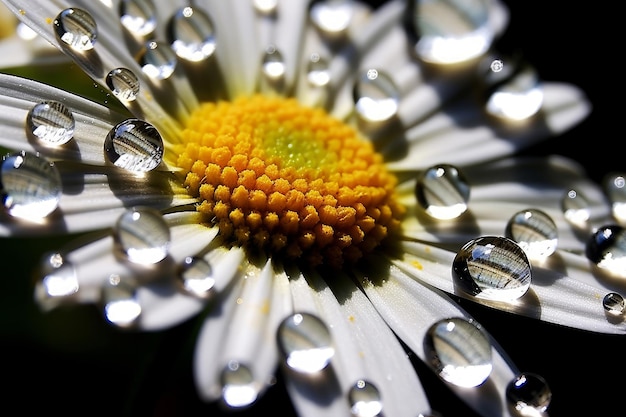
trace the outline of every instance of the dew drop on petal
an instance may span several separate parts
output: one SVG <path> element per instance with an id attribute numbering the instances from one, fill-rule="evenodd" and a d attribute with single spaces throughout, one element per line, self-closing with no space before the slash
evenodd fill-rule
<path id="1" fill-rule="evenodd" d="M 349 390 L 348 395 L 349 403 L 351 411 L 351 415 L 358 417 L 374 417 L 379 416 L 383 408 L 381 399 L 381 395 L 377 387 L 373 384 L 365 380 L 358 380 Z"/>
<path id="2" fill-rule="evenodd" d="M 53 22 L 57 38 L 65 44 L 78 51 L 87 51 L 93 49 L 97 36 L 97 26 L 93 17 L 85 10 L 77 8 L 69 8 L 62 11 Z"/>
<path id="3" fill-rule="evenodd" d="M 251 370 L 246 366 L 235 360 L 230 360 L 221 372 L 222 396 L 223 400 L 228 406 L 237 408 L 247 406 L 253 403 L 258 398 L 258 391 Z"/>
<path id="4" fill-rule="evenodd" d="M 279 81 L 284 78 L 286 69 L 284 60 L 282 55 L 276 47 L 272 45 L 267 48 L 264 55 L 262 63 L 262 71 L 266 78 L 272 81 Z"/>
<path id="5" fill-rule="evenodd" d="M 73 114 L 64 104 L 54 101 L 45 101 L 35 105 L 29 110 L 26 120 L 27 128 L 32 135 L 37 138 L 40 143 L 47 146 L 57 146 L 62 145 L 70 141 L 73 136 L 75 129 L 75 120 Z"/>
<path id="6" fill-rule="evenodd" d="M 467 205 L 470 195 L 470 188 L 469 184 L 460 170 L 452 165 L 444 164 L 440 164 L 429 168 L 421 174 L 416 183 L 416 187 L 415 191 L 418 204 L 424 209 L 427 214 L 436 219 L 445 220 L 457 218 L 467 210 Z"/>
<path id="7" fill-rule="evenodd" d="M 505 231 L 505 236 L 515 241 L 526 253 L 529 258 L 533 259 L 542 260 L 551 255 L 555 252 L 558 241 L 558 237 L 557 226 L 549 215 L 542 211 L 535 209 L 526 209 L 514 214 L 508 222 Z"/>
<path id="8" fill-rule="evenodd" d="M 413 20 L 414 28 L 418 35 L 418 41 L 415 47 L 416 54 L 425 61 L 437 64 L 454 64 L 477 58 L 489 49 L 494 38 L 494 33 L 489 24 L 489 11 L 492 3 L 487 0 L 415 0 L 415 5 Z"/>
<path id="9" fill-rule="evenodd" d="M 626 302 L 624 298 L 621 294 L 610 292 L 604 296 L 602 301 L 603 307 L 606 312 L 616 316 L 623 314 L 626 310 Z"/>
<path id="10" fill-rule="evenodd" d="M 115 97 L 123 101 L 133 101 L 136 99 L 140 89 L 140 83 L 138 77 L 130 70 L 126 68 L 116 68 L 109 72 L 106 77 L 106 84 Z"/>
<path id="11" fill-rule="evenodd" d="M 327 0 L 325 1 L 316 2 L 311 6 L 310 15 L 312 23 L 323 33 L 333 36 L 342 33 L 347 29 L 351 22 L 354 14 L 354 8 L 350 0 Z"/>
<path id="12" fill-rule="evenodd" d="M 106 319 L 110 322 L 120 327 L 129 327 L 134 324 L 141 313 L 141 308 L 136 295 L 136 288 L 134 282 L 125 277 L 116 274 L 112 274 L 105 283 L 102 289 L 102 297 L 104 305 L 104 314 Z"/>
<path id="13" fill-rule="evenodd" d="M 307 79 L 310 85 L 314 87 L 324 87 L 330 83 L 330 73 L 329 68 L 328 61 L 315 52 L 309 58 L 307 66 Z"/>
<path id="14" fill-rule="evenodd" d="M 118 219 L 114 228 L 114 238 L 120 249 L 130 262 L 146 265 L 154 264 L 164 259 L 167 255 L 170 242 L 170 229 L 163 217 L 157 210 L 146 207 L 140 207 L 127 210 Z"/>
<path id="15" fill-rule="evenodd" d="M 62 192 L 61 176 L 54 163 L 48 161 L 39 155 L 23 151 L 4 156 L 0 168 L 0 195 L 4 207 L 9 215 L 27 220 L 38 222 L 53 212 L 58 206 Z"/>
<path id="16" fill-rule="evenodd" d="M 164 149 L 162 138 L 157 129 L 147 122 L 137 119 L 127 119 L 114 127 L 107 136 L 104 143 L 104 148 L 105 154 L 111 163 L 118 167 L 135 172 L 145 172 L 153 170 L 161 163 L 163 155 Z"/>
<path id="17" fill-rule="evenodd" d="M 442 379 L 460 387 L 475 387 L 481 385 L 490 375 L 492 368 L 492 361 L 491 344 L 488 336 L 480 324 L 471 319 L 459 318 L 447 318 L 434 323 L 427 332 L 425 342 L 426 354 L 429 362 Z"/>
<path id="18" fill-rule="evenodd" d="M 43 272 L 42 287 L 46 298 L 65 297 L 76 293 L 79 289 L 79 285 L 74 266 L 59 253 L 54 253 L 46 255 L 42 264 L 42 274 Z"/>
<path id="19" fill-rule="evenodd" d="M 527 119 L 537 113 L 542 107 L 544 96 L 542 88 L 536 71 L 528 65 L 525 65 L 510 78 L 496 85 L 487 100 L 486 107 L 487 112 L 494 116 L 514 121 L 519 121 Z"/>
<path id="20" fill-rule="evenodd" d="M 575 190 L 568 190 L 563 196 L 561 203 L 561 207 L 565 218 L 572 224 L 582 228 L 586 227 L 590 216 L 589 204 L 586 198 L 579 192 Z"/>
<path id="21" fill-rule="evenodd" d="M 202 298 L 206 298 L 210 295 L 215 284 L 215 279 L 213 275 L 213 271 L 211 265 L 205 260 L 201 258 L 191 257 L 186 257 L 183 261 L 179 269 L 178 279 L 181 286 L 185 292 L 189 293 Z"/>
<path id="22" fill-rule="evenodd" d="M 514 378 L 507 386 L 505 394 L 508 402 L 523 416 L 540 416 L 542 412 L 546 411 L 551 401 L 552 393 L 544 378 L 538 375 L 531 373 L 522 373 Z"/>
<path id="23" fill-rule="evenodd" d="M 399 99 L 399 93 L 392 79 L 386 73 L 373 69 L 368 69 L 357 79 L 354 89 L 354 95 L 355 107 L 358 114 L 363 120 L 371 122 L 381 122 L 389 119 L 396 115 L 398 109 Z"/>
<path id="24" fill-rule="evenodd" d="M 133 35 L 141 37 L 145 37 L 153 33 L 157 25 L 157 21 L 156 10 L 152 1 L 150 0 L 122 0 L 120 4 L 120 20 L 123 26 Z"/>
<path id="25" fill-rule="evenodd" d="M 178 63 L 175 52 L 168 45 L 154 41 L 149 41 L 145 46 L 145 48 L 139 58 L 139 63 L 144 73 L 149 77 L 155 80 L 164 80 L 169 78 L 174 72 Z"/>
<path id="26" fill-rule="evenodd" d="M 275 13 L 278 7 L 278 0 L 252 0 L 253 5 L 256 11 L 263 14 L 270 14 Z"/>
<path id="27" fill-rule="evenodd" d="M 621 276 L 626 276 L 626 231 L 623 227 L 616 225 L 606 225 L 599 228 L 592 235 L 588 241 L 586 247 L 586 256 L 599 267 L 611 273 Z"/>
<path id="28" fill-rule="evenodd" d="M 213 23 L 207 14 L 200 10 L 187 6 L 177 11 L 174 15 L 169 23 L 168 32 L 169 40 L 173 49 L 178 57 L 193 62 L 198 62 L 207 59 L 214 53 L 216 46 L 215 36 Z"/>
<path id="29" fill-rule="evenodd" d="M 525 253 L 518 244 L 507 238 L 496 236 L 485 236 L 470 241 L 463 246 L 457 254 L 453 262 L 452 272 L 456 282 L 461 289 L 477 298 L 498 301 L 513 301 L 523 296 L 529 288 L 531 283 L 531 266 Z"/>
<path id="30" fill-rule="evenodd" d="M 326 367 L 334 354 L 330 332 L 325 324 L 316 316 L 306 313 L 296 313 L 284 319 L 279 326 L 277 333 L 277 338 L 279 347 L 285 358 L 286 364 L 292 369 L 298 372 L 309 373 L 314 373 L 320 371 Z"/>
<path id="31" fill-rule="evenodd" d="M 622 175 L 612 175 L 605 179 L 604 187 L 608 198 L 610 202 L 613 216 L 621 223 L 626 222 L 626 178 Z"/>

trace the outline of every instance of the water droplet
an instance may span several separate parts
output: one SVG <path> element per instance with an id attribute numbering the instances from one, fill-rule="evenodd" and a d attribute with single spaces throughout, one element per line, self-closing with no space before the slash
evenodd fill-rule
<path id="1" fill-rule="evenodd" d="M 572 224 L 578 227 L 585 228 L 590 217 L 590 213 L 589 204 L 586 198 L 581 193 L 574 190 L 568 190 L 564 195 L 561 201 L 561 207 L 565 218 Z"/>
<path id="2" fill-rule="evenodd" d="M 269 80 L 274 82 L 282 80 L 284 78 L 286 69 L 285 65 L 284 60 L 281 53 L 273 45 L 266 48 L 262 64 L 262 69 L 264 74 Z"/>
<path id="3" fill-rule="evenodd" d="M 315 373 L 325 368 L 334 354 L 334 349 L 332 346 L 330 333 L 326 325 L 316 316 L 306 313 L 297 313 L 284 319 L 279 326 L 277 333 L 277 338 L 279 347 L 285 358 L 287 365 L 292 369 L 299 372 L 308 373 Z"/>
<path id="4" fill-rule="evenodd" d="M 626 302 L 624 298 L 621 294 L 610 292 L 603 297 L 603 306 L 606 312 L 615 315 L 619 315 L 623 314 L 626 310 Z"/>
<path id="5" fill-rule="evenodd" d="M 4 207 L 11 216 L 37 222 L 52 213 L 58 206 L 62 192 L 61 177 L 54 163 L 48 161 L 39 155 L 23 151 L 4 156 L 0 167 L 0 193 Z"/>
<path id="6" fill-rule="evenodd" d="M 57 37 L 61 41 L 77 51 L 85 51 L 93 49 L 97 36 L 97 28 L 96 23 L 92 16 L 85 10 L 77 8 L 69 8 L 62 11 L 56 18 L 53 23 Z"/>
<path id="7" fill-rule="evenodd" d="M 427 332 L 425 341 L 426 353 L 429 362 L 442 379 L 460 387 L 475 387 L 481 385 L 490 375 L 492 368 L 491 344 L 488 336 L 480 324 L 471 319 L 459 318 L 450 318 L 441 320 L 433 324 Z"/>
<path id="8" fill-rule="evenodd" d="M 354 7 L 351 1 L 345 0 L 326 0 L 328 1 L 316 2 L 311 6 L 310 15 L 311 20 L 316 27 L 323 33 L 333 36 L 340 34 L 346 30 L 351 22 L 354 14 Z"/>
<path id="9" fill-rule="evenodd" d="M 348 394 L 349 402 L 351 409 L 351 414 L 358 417 L 374 417 L 380 415 L 383 407 L 379 390 L 375 385 L 365 380 L 358 380 L 350 389 Z"/>
<path id="10" fill-rule="evenodd" d="M 191 257 L 186 257 L 183 261 L 180 267 L 178 276 L 180 284 L 185 291 L 199 297 L 205 298 L 209 296 L 212 292 L 215 282 L 213 275 L 213 271 L 211 266 L 208 262 L 201 258 Z"/>
<path id="11" fill-rule="evenodd" d="M 198 62 L 208 58 L 214 53 L 216 46 L 214 28 L 210 17 L 200 10 L 187 6 L 176 12 L 169 23 L 168 34 L 172 48 L 179 57 L 194 62 Z"/>
<path id="12" fill-rule="evenodd" d="M 222 394 L 224 402 L 231 407 L 244 407 L 250 405 L 257 399 L 258 393 L 251 370 L 246 366 L 235 360 L 230 360 L 221 372 Z"/>
<path id="13" fill-rule="evenodd" d="M 33 106 L 29 111 L 27 115 L 27 127 L 32 134 L 44 145 L 49 146 L 58 146 L 67 143 L 73 136 L 75 128 L 75 120 L 70 110 L 63 103 L 52 101 L 44 101 Z"/>
<path id="14" fill-rule="evenodd" d="M 611 273 L 621 276 L 626 276 L 626 231 L 623 227 L 615 225 L 606 225 L 598 229 L 590 238 L 586 246 L 586 256 L 599 267 Z"/>
<path id="15" fill-rule="evenodd" d="M 130 70 L 126 68 L 116 68 L 108 73 L 106 77 L 106 84 L 113 94 L 114 96 L 123 101 L 132 101 L 136 99 L 140 89 L 140 85 L 138 77 Z"/>
<path id="16" fill-rule="evenodd" d="M 491 45 L 494 35 L 489 20 L 490 1 L 482 0 L 414 0 L 415 6 L 413 19 L 414 29 L 418 34 L 418 41 L 415 47 L 416 53 L 425 61 L 437 64 L 452 64 L 467 61 L 478 57 L 487 51 Z"/>
<path id="17" fill-rule="evenodd" d="M 158 43 L 155 41 L 151 41 L 147 43 L 143 52 L 139 58 L 139 63 L 142 67 L 142 71 L 148 76 L 156 80 L 163 80 L 169 78 L 174 72 L 177 65 L 177 61 L 175 53 L 169 45 Z"/>
<path id="18" fill-rule="evenodd" d="M 442 220 L 455 219 L 467 210 L 467 204 L 470 194 L 470 188 L 469 184 L 460 170 L 452 165 L 444 164 L 431 167 L 424 171 L 418 179 L 416 185 L 416 197 L 419 204 L 431 217 Z"/>
<path id="19" fill-rule="evenodd" d="M 368 69 L 365 73 L 360 76 L 355 85 L 354 92 L 354 97 L 356 110 L 360 117 L 367 121 L 374 122 L 378 122 L 385 121 L 396 115 L 398 109 L 399 97 L 399 93 L 391 78 L 386 74 L 375 69 Z"/>
<path id="20" fill-rule="evenodd" d="M 506 397 L 510 404 L 524 416 L 540 415 L 539 413 L 546 411 L 550 403 L 552 395 L 551 391 L 547 383 L 541 376 L 531 373 L 522 373 L 512 380 L 506 387 Z"/>
<path id="21" fill-rule="evenodd" d="M 170 242 L 170 229 L 160 213 L 154 209 L 146 207 L 130 209 L 123 213 L 118 219 L 114 229 L 114 236 L 120 250 L 124 253 L 128 260 L 135 263 L 148 265 L 156 263 L 164 259 L 167 255 Z"/>
<path id="22" fill-rule="evenodd" d="M 531 266 L 525 253 L 515 242 L 507 238 L 494 236 L 487 236 L 472 240 L 465 244 L 457 254 L 453 262 L 452 271 L 457 283 L 466 292 L 478 298 L 499 301 L 513 301 L 523 296 L 530 287 L 531 279 Z"/>
<path id="23" fill-rule="evenodd" d="M 278 5 L 278 0 L 252 0 L 254 8 L 260 13 L 269 15 L 275 13 L 277 9 Z"/>
<path id="24" fill-rule="evenodd" d="M 486 109 L 488 113 L 494 116 L 510 120 L 518 121 L 527 119 L 537 113 L 542 107 L 544 96 L 537 73 L 530 65 L 523 65 L 509 78 L 502 81 L 493 87 L 492 92 L 488 98 L 486 105 Z"/>
<path id="25" fill-rule="evenodd" d="M 131 33 L 136 36 L 145 37 L 153 33 L 157 25 L 157 18 L 155 8 L 151 0 L 123 0 L 120 4 L 120 20 L 123 26 Z"/>
<path id="26" fill-rule="evenodd" d="M 115 274 L 112 274 L 104 285 L 102 291 L 102 296 L 104 304 L 104 314 L 106 319 L 110 322 L 120 327 L 129 327 L 133 325 L 141 313 L 141 307 L 136 296 L 136 288 L 134 282 L 126 277 Z"/>
<path id="27" fill-rule="evenodd" d="M 42 286 L 45 292 L 45 297 L 65 297 L 73 294 L 77 292 L 79 288 L 79 284 L 77 278 L 74 266 L 69 261 L 65 260 L 60 253 L 53 253 L 45 256 L 42 265 L 42 272 L 44 276 L 42 280 Z"/>
<path id="28" fill-rule="evenodd" d="M 329 69 L 328 62 L 317 53 L 313 53 L 310 57 L 308 62 L 307 69 L 307 79 L 310 85 L 316 87 L 324 87 L 330 83 L 330 73 Z"/>
<path id="29" fill-rule="evenodd" d="M 545 213 L 536 209 L 528 209 L 515 213 L 506 225 L 505 235 L 516 242 L 526 253 L 529 258 L 541 260 L 553 254 L 556 250 L 558 239 L 557 227 L 553 220 Z"/>
<path id="30" fill-rule="evenodd" d="M 606 193 L 611 205 L 613 216 L 620 222 L 626 222 L 626 178 L 622 175 L 613 175 L 605 178 L 604 186 Z"/>
<path id="31" fill-rule="evenodd" d="M 104 145 L 105 154 L 112 163 L 116 166 L 130 171 L 139 172 L 145 172 L 153 170 L 161 163 L 163 155 L 163 143 L 162 138 L 158 131 L 150 124 L 144 121 L 137 119 L 127 119 L 116 126 L 110 131 L 105 140 Z"/>

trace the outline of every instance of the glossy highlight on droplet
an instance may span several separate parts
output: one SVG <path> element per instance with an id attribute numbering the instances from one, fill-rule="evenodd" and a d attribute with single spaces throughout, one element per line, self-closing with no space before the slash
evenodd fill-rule
<path id="1" fill-rule="evenodd" d="M 75 119 L 70 109 L 60 102 L 52 101 L 44 101 L 35 105 L 29 110 L 26 120 L 26 124 L 28 131 L 43 145 L 52 147 L 62 145 L 70 141 L 74 135 L 75 127 Z"/>
<path id="2" fill-rule="evenodd" d="M 137 119 L 128 119 L 113 127 L 105 139 L 104 144 L 105 154 L 109 161 L 116 166 L 129 171 L 138 172 L 146 172 L 155 169 L 161 162 L 163 157 L 164 147 L 162 137 L 155 127 L 144 121 Z"/>
<path id="3" fill-rule="evenodd" d="M 296 313 L 282 320 L 277 332 L 277 339 L 279 347 L 284 356 L 286 364 L 292 369 L 298 372 L 309 373 L 313 373 L 318 372 L 325 368 L 334 354 L 330 333 L 326 325 L 317 317 L 308 313 Z"/>
<path id="4" fill-rule="evenodd" d="M 127 258 L 130 261 L 138 264 L 149 265 L 157 263 L 161 261 L 167 256 L 170 243 L 170 229 L 160 213 L 154 209 L 146 207 L 139 207 L 126 210 L 118 219 L 114 228 L 114 235 L 115 241 L 121 251 Z"/>
<path id="5" fill-rule="evenodd" d="M 62 43 L 77 51 L 83 52 L 93 49 L 97 38 L 97 29 L 96 22 L 89 12 L 79 8 L 68 8 L 59 13 L 59 14 L 53 22 L 56 36 Z"/>

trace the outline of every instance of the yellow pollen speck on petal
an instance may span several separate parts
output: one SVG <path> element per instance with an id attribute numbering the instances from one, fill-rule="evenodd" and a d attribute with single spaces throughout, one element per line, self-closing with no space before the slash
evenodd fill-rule
<path id="1" fill-rule="evenodd" d="M 208 225 L 217 224 L 221 234 L 228 242 L 272 257 L 301 258 L 313 263 L 324 263 L 337 268 L 347 262 L 354 262 L 377 247 L 400 227 L 400 220 L 404 211 L 395 194 L 396 178 L 386 169 L 381 155 L 353 128 L 320 109 L 303 107 L 295 99 L 258 96 L 238 98 L 231 102 L 203 103 L 192 113 L 174 150 L 178 154 L 177 165 L 185 175 L 184 183 L 190 194 L 200 200 L 197 210 L 206 215 Z"/>
<path id="2" fill-rule="evenodd" d="M 423 266 L 419 261 L 415 260 L 411 262 L 412 266 L 419 270 L 423 270 Z"/>

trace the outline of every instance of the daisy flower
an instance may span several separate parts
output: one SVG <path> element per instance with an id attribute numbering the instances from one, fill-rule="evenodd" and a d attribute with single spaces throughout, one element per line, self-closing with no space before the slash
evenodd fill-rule
<path id="1" fill-rule="evenodd" d="M 493 46 L 506 29 L 509 11 L 497 0 L 451 1 L 387 1 L 376 7 L 353 0 L 302 1 L 254 0 L 177 2 L 159 0 L 39 1 L 2 0 L 22 23 L 71 59 L 107 97 L 101 101 L 25 77 L 0 74 L 0 145 L 7 149 L 0 172 L 3 209 L 0 219 L 0 234 L 9 238 L 62 237 L 63 244 L 39 260 L 34 294 L 44 312 L 79 303 L 97 306 L 105 321 L 118 331 L 159 331 L 196 322 L 190 369 L 198 398 L 227 410 L 253 409 L 279 377 L 298 416 L 426 416 L 438 414 L 414 368 L 423 366 L 479 416 L 545 415 L 551 400 L 549 380 L 517 367 L 484 325 L 463 308 L 463 301 L 569 328 L 608 334 L 624 334 L 624 249 L 623 177 L 616 174 L 604 189 L 589 181 L 579 165 L 562 157 L 510 158 L 512 154 L 571 128 L 590 112 L 590 104 L 580 89 L 563 83 L 540 81 L 532 67 L 514 54 L 506 55 Z"/>

